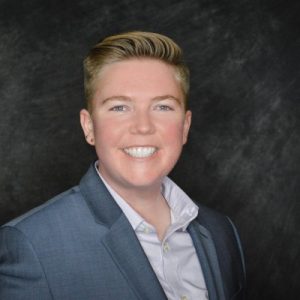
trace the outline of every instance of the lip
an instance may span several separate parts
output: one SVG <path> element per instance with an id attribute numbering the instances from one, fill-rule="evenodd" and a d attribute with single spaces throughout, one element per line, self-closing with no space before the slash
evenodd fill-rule
<path id="1" fill-rule="evenodd" d="M 126 147 L 122 149 L 125 154 L 132 158 L 139 159 L 143 159 L 151 157 L 157 152 L 158 148 L 154 146 L 142 146 L 138 145 L 140 146 L 134 146 Z"/>

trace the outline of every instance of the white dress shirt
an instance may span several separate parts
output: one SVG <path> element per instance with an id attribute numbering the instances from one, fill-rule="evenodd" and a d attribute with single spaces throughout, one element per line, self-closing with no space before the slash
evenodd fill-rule
<path id="1" fill-rule="evenodd" d="M 137 236 L 144 251 L 166 295 L 169 300 L 208 300 L 208 294 L 201 267 L 191 238 L 186 229 L 190 222 L 197 217 L 198 212 L 198 208 L 195 204 L 170 178 L 166 177 L 163 181 L 162 190 L 162 194 L 168 203 L 171 211 L 171 223 L 162 242 L 159 239 L 155 229 L 152 225 L 148 223 L 104 180 L 98 170 L 96 161 L 95 167 L 99 175 L 114 199 L 128 219 Z"/>

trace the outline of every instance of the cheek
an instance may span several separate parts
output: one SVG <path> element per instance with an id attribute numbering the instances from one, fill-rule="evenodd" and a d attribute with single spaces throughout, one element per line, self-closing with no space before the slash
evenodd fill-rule
<path id="1" fill-rule="evenodd" d="M 94 132 L 95 144 L 97 152 L 101 151 L 102 153 L 109 145 L 113 145 L 116 139 L 115 127 L 111 123 L 107 122 L 96 122 L 94 125 Z"/>
<path id="2" fill-rule="evenodd" d="M 183 143 L 183 124 L 176 122 L 177 123 L 172 123 L 165 127 L 165 135 L 164 137 L 166 141 L 168 141 L 169 144 L 174 145 L 182 145 Z"/>
<path id="3" fill-rule="evenodd" d="M 107 139 L 111 139 L 114 135 L 119 127 L 113 120 L 107 119 L 103 117 L 99 117 L 97 121 L 96 121 L 93 123 L 95 138 L 98 139 L 102 140 Z M 101 121 L 99 121 L 100 118 Z"/>

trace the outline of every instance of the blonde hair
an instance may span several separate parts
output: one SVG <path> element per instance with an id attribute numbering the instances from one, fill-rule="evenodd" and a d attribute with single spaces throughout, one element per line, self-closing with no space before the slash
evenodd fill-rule
<path id="1" fill-rule="evenodd" d="M 133 58 L 151 58 L 160 60 L 174 67 L 176 72 L 176 76 L 181 86 L 184 97 L 184 105 L 186 109 L 189 89 L 189 72 L 188 68 L 184 62 L 181 48 L 170 38 L 157 33 L 137 31 L 133 31 L 107 37 L 95 45 L 90 51 L 84 61 L 84 90 L 88 109 L 91 110 L 91 101 L 94 95 L 94 84 L 103 67 L 111 63 L 117 62 Z"/>

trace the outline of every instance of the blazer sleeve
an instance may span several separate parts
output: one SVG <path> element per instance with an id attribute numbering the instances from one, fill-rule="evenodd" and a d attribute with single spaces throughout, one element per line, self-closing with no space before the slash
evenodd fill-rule
<path id="1" fill-rule="evenodd" d="M 0 228 L 0 300 L 25 300 L 40 299 L 47 300 L 52 298 L 43 269 L 40 263 L 32 245 L 25 235 L 15 227 L 7 226 Z"/>

